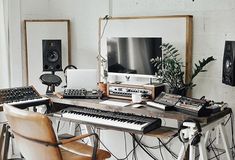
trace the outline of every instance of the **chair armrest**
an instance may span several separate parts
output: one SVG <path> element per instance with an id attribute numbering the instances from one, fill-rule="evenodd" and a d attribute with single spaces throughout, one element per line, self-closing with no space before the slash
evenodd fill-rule
<path id="1" fill-rule="evenodd" d="M 93 136 L 95 133 L 91 133 L 93 134 L 85 134 L 78 136 L 76 136 L 72 138 L 60 140 L 59 144 L 60 142 L 60 144 L 64 144 L 79 140 L 83 139 L 87 137 Z"/>
<path id="2" fill-rule="evenodd" d="M 80 136 L 78 136 L 68 139 L 60 140 L 59 144 L 64 145 L 62 144 L 67 144 L 75 141 L 83 139 L 90 136 L 95 136 L 93 151 L 92 156 L 92 160 L 96 160 L 96 155 L 98 147 L 98 139 L 99 139 L 97 134 L 96 133 L 93 133 L 89 134 L 84 134 Z"/>

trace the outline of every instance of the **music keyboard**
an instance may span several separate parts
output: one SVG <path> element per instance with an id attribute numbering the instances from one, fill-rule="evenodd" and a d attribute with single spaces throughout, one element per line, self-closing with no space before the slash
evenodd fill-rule
<path id="1" fill-rule="evenodd" d="M 146 133 L 150 131 L 158 128 L 161 127 L 161 119 L 157 118 L 148 117 L 135 115 L 133 114 L 116 112 L 106 111 L 91 108 L 81 107 L 76 108 L 74 107 L 70 107 L 60 111 L 58 115 L 58 113 L 54 114 L 54 116 L 63 117 L 68 119 L 82 121 L 91 124 L 118 128 L 122 130 L 133 131 L 141 132 L 142 133 Z"/>
<path id="2" fill-rule="evenodd" d="M 45 97 L 42 97 L 36 90 L 33 86 L 28 86 L 24 87 L 20 87 L 12 88 L 0 89 L 0 107 L 2 107 L 4 103 L 5 103 L 16 106 L 24 107 L 36 105 L 47 104 L 49 103 L 49 98 Z"/>
<path id="3" fill-rule="evenodd" d="M 43 102 L 48 102 L 49 100 L 49 98 L 44 97 L 40 97 L 40 98 L 29 100 L 16 101 L 8 103 L 7 104 L 15 106 L 21 105 L 22 106 L 26 106 L 35 105 L 46 104 Z M 1 108 L 3 105 L 3 103 L 1 103 L 0 106 Z"/>

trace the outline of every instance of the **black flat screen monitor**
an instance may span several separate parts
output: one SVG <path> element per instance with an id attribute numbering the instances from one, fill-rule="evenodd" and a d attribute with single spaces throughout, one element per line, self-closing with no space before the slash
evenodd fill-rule
<path id="1" fill-rule="evenodd" d="M 153 66 L 150 61 L 151 58 L 162 57 L 162 51 L 160 47 L 162 43 L 162 38 L 158 37 L 110 37 L 112 38 L 107 38 L 107 46 L 108 68 L 108 73 L 125 74 L 149 75 L 155 75 L 156 71 L 156 70 Z"/>

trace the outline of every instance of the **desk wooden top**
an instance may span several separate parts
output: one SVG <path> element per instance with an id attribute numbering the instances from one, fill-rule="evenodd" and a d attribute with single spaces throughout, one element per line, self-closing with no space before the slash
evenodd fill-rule
<path id="1" fill-rule="evenodd" d="M 227 115 L 233 111 L 229 108 L 228 108 L 222 111 L 212 115 L 208 117 L 197 117 L 179 112 L 175 111 L 163 111 L 155 108 L 149 107 L 134 108 L 129 106 L 125 107 L 114 106 L 103 104 L 99 104 L 104 100 L 96 99 L 61 99 L 55 96 L 50 96 L 51 101 L 55 104 L 57 108 L 55 109 L 61 109 L 68 106 L 76 106 L 92 108 L 115 112 L 129 113 L 133 113 L 137 115 L 147 116 L 157 118 L 166 118 L 173 119 L 179 121 L 183 121 L 187 119 L 193 119 L 197 120 L 202 124 L 207 124 Z M 114 101 L 123 102 L 129 102 L 130 104 L 130 101 L 124 100 L 111 99 Z"/>

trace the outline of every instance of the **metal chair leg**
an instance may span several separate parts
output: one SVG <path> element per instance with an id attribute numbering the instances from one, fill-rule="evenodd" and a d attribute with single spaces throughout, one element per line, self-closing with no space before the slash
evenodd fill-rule
<path id="1" fill-rule="evenodd" d="M 7 125 L 6 124 L 5 139 L 4 149 L 3 156 L 3 160 L 7 160 L 8 158 L 8 152 L 9 148 L 10 136 L 11 136 L 9 130 L 10 127 Z"/>
<path id="2" fill-rule="evenodd" d="M 6 131 L 6 125 L 8 124 L 3 124 L 2 129 L 2 131 L 0 137 L 0 160 L 4 159 L 3 158 L 2 155 L 2 151 L 4 140 L 4 134 Z"/>

